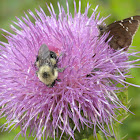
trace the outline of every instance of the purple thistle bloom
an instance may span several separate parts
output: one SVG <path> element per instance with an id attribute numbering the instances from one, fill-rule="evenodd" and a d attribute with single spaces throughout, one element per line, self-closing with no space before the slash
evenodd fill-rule
<path id="1" fill-rule="evenodd" d="M 21 126 L 21 131 L 18 135 L 23 133 L 25 137 L 28 127 L 30 130 L 30 135 L 32 135 L 39 140 L 45 136 L 47 140 L 48 136 L 54 137 L 61 133 L 60 140 L 64 133 L 68 135 L 74 139 L 74 131 L 77 130 L 79 131 L 86 126 L 94 128 L 94 133 L 96 136 L 96 126 L 103 131 L 106 136 L 110 136 L 111 134 L 109 125 L 116 119 L 116 110 L 123 109 L 129 111 L 121 102 L 115 94 L 120 92 L 120 88 L 116 85 L 121 84 L 125 88 L 126 78 L 131 76 L 127 74 L 129 69 L 133 67 L 139 67 L 134 63 L 140 60 L 129 61 L 128 56 L 135 56 L 138 52 L 129 53 L 122 50 L 116 51 L 112 50 L 105 41 L 107 35 L 103 36 L 99 41 L 98 37 L 99 33 L 97 26 L 98 24 L 102 23 L 105 18 L 99 20 L 99 14 L 95 17 L 96 8 L 91 17 L 86 16 L 90 7 L 88 3 L 84 14 L 81 14 L 81 2 L 79 2 L 79 12 L 76 11 L 76 4 L 74 1 L 74 18 L 69 11 L 69 7 L 67 2 L 67 12 L 58 4 L 59 12 L 58 19 L 55 13 L 52 5 L 47 6 L 51 16 L 47 16 L 40 7 L 40 11 L 36 10 L 37 16 L 35 16 L 30 10 L 29 13 L 34 19 L 35 23 L 31 22 L 27 14 L 21 20 L 17 18 L 18 22 L 14 22 L 15 26 L 11 25 L 11 27 L 15 33 L 15 35 L 5 30 L 2 30 L 8 34 L 7 38 L 8 43 L 1 42 L 0 48 L 1 52 L 0 59 L 0 107 L 1 105 L 0 113 L 1 117 L 6 117 L 7 121 L 3 127 L 7 126 L 6 131 L 12 126 L 16 127 Z M 59 73 L 58 78 L 61 81 L 56 81 L 56 84 L 51 88 L 47 87 L 44 83 L 40 82 L 36 74 L 36 68 L 33 66 L 39 49 L 42 44 L 46 44 L 50 49 L 58 54 L 58 56 L 62 53 L 58 63 L 58 67 L 66 67 L 63 73 Z M 20 27 L 21 30 L 17 29 L 16 26 Z M 107 124 L 108 130 L 105 127 Z"/>

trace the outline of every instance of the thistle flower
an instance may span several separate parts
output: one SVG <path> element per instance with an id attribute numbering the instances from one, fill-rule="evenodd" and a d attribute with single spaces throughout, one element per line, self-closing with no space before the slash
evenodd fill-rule
<path id="1" fill-rule="evenodd" d="M 58 19 L 55 13 L 52 5 L 47 6 L 51 16 L 47 16 L 40 7 L 40 11 L 36 10 L 37 16 L 35 16 L 30 10 L 29 13 L 34 19 L 36 23 L 32 23 L 27 14 L 21 19 L 17 18 L 17 22 L 14 22 L 15 26 L 11 25 L 11 27 L 15 33 L 15 35 L 3 29 L 8 35 L 6 37 L 9 43 L 0 42 L 1 55 L 0 56 L 0 104 L 1 108 L 0 113 L 1 117 L 6 117 L 7 121 L 3 127 L 7 126 L 6 129 L 7 131 L 11 126 L 15 127 L 21 126 L 21 131 L 17 136 L 23 133 L 25 137 L 29 127 L 30 131 L 30 135 L 32 135 L 39 140 L 45 136 L 47 140 L 48 136 L 61 138 L 64 133 L 74 139 L 74 134 L 75 130 L 79 131 L 86 126 L 94 129 L 94 133 L 96 136 L 96 127 L 97 127 L 104 132 L 105 136 L 110 136 L 111 134 L 109 125 L 116 119 L 116 110 L 123 109 L 129 111 L 121 102 L 117 96 L 116 93 L 120 92 L 120 87 L 116 86 L 120 84 L 126 87 L 125 83 L 125 79 L 130 76 L 127 74 L 129 69 L 136 66 L 134 62 L 139 61 L 138 59 L 134 61 L 129 61 L 128 57 L 136 55 L 136 52 L 130 53 L 122 51 L 124 50 L 115 51 L 111 49 L 107 43 L 105 43 L 106 35 L 99 39 L 98 37 L 99 33 L 97 26 L 100 22 L 101 24 L 105 18 L 99 19 L 99 14 L 95 17 L 96 7 L 95 9 L 90 17 L 86 16 L 90 7 L 88 3 L 83 15 L 81 12 L 81 3 L 79 0 L 79 12 L 76 11 L 76 4 L 74 1 L 74 17 L 70 14 L 68 3 L 66 3 L 67 7 L 67 11 L 64 11 L 63 7 L 58 3 L 59 12 Z M 44 83 L 40 82 L 36 74 L 36 70 L 34 64 L 39 49 L 42 44 L 46 44 L 49 48 L 51 50 L 55 52 L 59 55 L 62 53 L 58 63 L 58 67 L 67 67 L 64 71 L 57 76 L 60 81 L 56 82 L 55 86 L 51 88 L 47 87 Z M 16 28 L 16 26 L 21 28 L 20 30 Z M 107 130 L 105 125 L 107 125 Z"/>

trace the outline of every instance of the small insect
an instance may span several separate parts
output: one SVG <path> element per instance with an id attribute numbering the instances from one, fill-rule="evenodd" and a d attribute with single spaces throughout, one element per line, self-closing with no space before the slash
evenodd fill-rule
<path id="1" fill-rule="evenodd" d="M 120 21 L 117 21 L 113 23 L 108 25 L 109 26 L 98 25 L 99 33 L 100 31 L 99 37 L 101 37 L 104 33 L 108 33 L 109 31 L 109 34 L 106 40 L 104 41 L 107 42 L 111 37 L 113 38 L 109 41 L 109 45 L 112 46 L 110 47 L 116 50 L 119 49 L 124 48 L 125 52 L 128 49 L 131 44 L 133 40 L 133 36 L 134 36 L 139 26 L 140 22 L 140 16 L 132 16 L 134 17 L 130 17 Z"/>
<path id="2" fill-rule="evenodd" d="M 35 64 L 38 69 L 36 73 L 40 81 L 47 85 L 49 87 L 53 87 L 55 83 L 56 80 L 59 80 L 57 79 L 58 75 L 58 72 L 63 72 L 64 70 L 64 68 L 58 68 L 57 66 L 58 60 L 57 56 L 55 52 L 49 50 L 48 46 L 45 44 L 41 45 L 41 46 L 38 52 L 38 56 L 37 56 Z"/>

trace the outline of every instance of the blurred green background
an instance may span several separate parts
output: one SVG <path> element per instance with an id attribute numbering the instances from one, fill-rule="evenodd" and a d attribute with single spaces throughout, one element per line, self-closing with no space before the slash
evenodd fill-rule
<path id="1" fill-rule="evenodd" d="M 66 8 L 65 1 L 66 0 L 12 0 L 0 0 L 0 28 L 3 28 L 11 32 L 10 28 L 10 24 L 12 24 L 12 21 L 17 21 L 15 17 L 17 16 L 17 17 L 21 18 L 28 9 L 32 10 L 35 14 L 35 8 L 39 10 L 39 5 L 43 8 L 47 15 L 49 15 L 47 8 L 45 3 L 47 2 L 49 5 L 50 1 L 53 5 L 56 11 L 57 14 L 58 12 L 57 1 Z M 135 15 L 140 15 L 140 0 L 81 0 L 82 2 L 82 12 L 84 11 L 87 3 L 88 1 L 91 5 L 91 7 L 89 11 L 89 16 L 92 12 L 92 7 L 93 9 L 98 5 L 99 5 L 98 12 L 100 12 L 101 17 L 105 17 L 111 14 L 111 16 L 105 21 L 107 25 L 108 24 L 111 23 L 117 20 L 119 20 Z M 130 114 L 128 118 L 123 121 L 123 124 L 119 126 L 118 132 L 120 136 L 120 139 L 129 140 L 140 140 L 140 88 L 138 88 L 130 86 L 128 89 L 128 99 L 132 101 L 130 103 L 131 105 L 130 110 L 136 115 Z M 10 133 L 6 132 L 1 132 L 0 135 L 0 140 L 10 140 L 14 139 L 14 138 L 19 131 L 19 127 L 18 129 L 12 130 Z M 132 79 L 128 79 L 127 81 L 135 84 L 140 85 L 140 69 L 133 69 L 132 68 L 131 73 L 134 78 Z M 138 46 L 133 48 L 139 51 L 140 51 L 140 28 L 134 37 L 132 46 Z M 70 6 L 70 10 L 73 14 L 73 0 L 68 0 Z M 7 41 L 1 34 L 5 34 L 1 31 L 0 31 L 0 40 L 7 42 L 5 41 Z M 0 121 L 0 125 L 2 125 L 5 121 L 5 119 L 1 119 Z M 20 140 L 24 140 L 25 138 L 20 136 L 18 139 Z M 32 140 L 35 139 L 32 137 L 27 139 Z M 76 0 L 77 4 L 78 7 L 78 0 Z"/>

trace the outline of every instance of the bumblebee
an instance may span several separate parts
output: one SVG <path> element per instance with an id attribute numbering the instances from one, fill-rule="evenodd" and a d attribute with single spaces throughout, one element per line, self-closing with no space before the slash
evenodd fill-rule
<path id="1" fill-rule="evenodd" d="M 64 70 L 64 68 L 58 68 L 57 66 L 58 60 L 57 56 L 55 52 L 49 50 L 48 46 L 46 44 L 42 44 L 38 52 L 38 56 L 37 56 L 35 64 L 38 69 L 36 73 L 40 81 L 47 85 L 49 87 L 53 87 L 56 81 L 58 76 L 58 72 L 63 72 Z"/>

